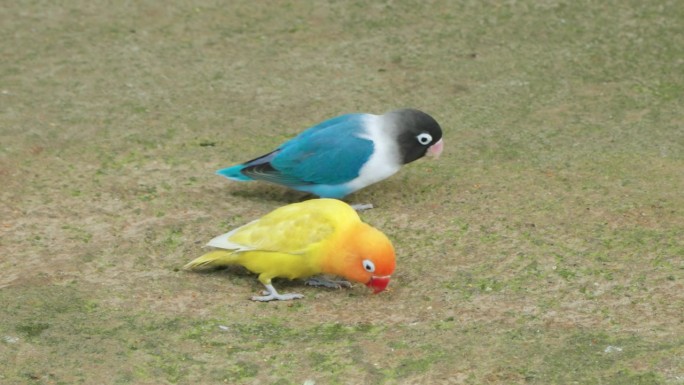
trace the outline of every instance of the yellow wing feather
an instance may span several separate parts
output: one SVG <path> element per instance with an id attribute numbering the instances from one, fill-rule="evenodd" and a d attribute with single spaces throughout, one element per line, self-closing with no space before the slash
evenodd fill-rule
<path id="1" fill-rule="evenodd" d="M 307 249 L 316 244 L 327 239 L 341 229 L 360 220 L 355 210 L 345 203 L 334 199 L 315 199 L 285 206 L 277 209 L 261 218 L 225 235 L 226 245 L 238 245 L 247 250 L 255 250 L 274 251 L 298 254 L 304 253 Z M 234 246 L 228 248 L 234 250 Z"/>
<path id="2" fill-rule="evenodd" d="M 210 266 L 238 264 L 259 275 L 259 280 L 267 285 L 273 277 L 300 278 L 322 273 L 322 261 L 327 251 L 326 244 L 346 228 L 360 221 L 357 212 L 344 202 L 332 199 L 315 199 L 285 206 L 277 209 L 257 220 L 214 239 L 209 245 L 228 249 L 212 251 L 188 263 L 184 268 L 193 269 Z"/>

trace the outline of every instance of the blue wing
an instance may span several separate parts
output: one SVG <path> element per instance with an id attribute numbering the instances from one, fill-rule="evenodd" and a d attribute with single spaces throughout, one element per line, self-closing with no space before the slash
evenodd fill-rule
<path id="1" fill-rule="evenodd" d="M 334 185 L 345 183 L 357 177 L 361 168 L 371 156 L 374 148 L 372 141 L 358 137 L 364 130 L 363 123 L 364 114 L 348 114 L 331 119 L 312 127 L 284 144 L 277 150 L 271 153 L 267 162 L 260 161 L 255 164 L 247 164 L 240 172 L 251 178 L 282 184 L 293 187 L 305 185 L 324 184 Z"/>
<path id="2" fill-rule="evenodd" d="M 314 134 L 322 130 L 329 128 L 333 126 L 346 127 L 346 129 L 351 129 L 360 128 L 364 114 L 355 113 L 357 114 L 346 114 L 329 119 L 307 129 L 291 140 L 291 141 L 305 139 Z M 287 141 L 281 148 L 288 143 Z M 343 131 L 345 128 L 341 128 Z"/>

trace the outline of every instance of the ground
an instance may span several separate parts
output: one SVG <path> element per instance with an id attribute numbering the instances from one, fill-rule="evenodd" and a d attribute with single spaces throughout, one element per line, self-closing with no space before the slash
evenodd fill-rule
<path id="1" fill-rule="evenodd" d="M 0 20 L 0 384 L 684 384 L 684 43 L 684 8 L 677 1 L 506 1 L 261 2 L 257 1 L 131 2 L 40 1 L 4 3 Z M 288 303 L 255 303 L 248 299 L 262 288 L 254 276 L 238 268 L 191 274 L 179 268 L 202 253 L 208 239 L 306 196 L 280 187 L 257 183 L 234 183 L 213 174 L 215 170 L 261 155 L 312 124 L 348 111 L 380 113 L 400 107 L 420 108 L 435 117 L 445 130 L 445 150 L 440 160 L 412 162 L 393 177 L 349 196 L 351 203 L 374 203 L 378 208 L 361 214 L 364 220 L 385 232 L 395 244 L 399 264 L 388 291 L 373 296 L 364 286 L 338 290 L 305 287 L 301 282 L 275 281 L 280 291 L 300 291 L 306 298 Z"/>

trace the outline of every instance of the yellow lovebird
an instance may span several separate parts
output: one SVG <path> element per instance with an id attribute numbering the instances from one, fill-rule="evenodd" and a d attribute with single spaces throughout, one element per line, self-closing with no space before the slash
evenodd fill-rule
<path id="1" fill-rule="evenodd" d="M 272 279 L 278 277 L 291 279 L 306 278 L 321 274 L 337 275 L 352 281 L 363 283 L 377 293 L 386 289 L 395 267 L 395 251 L 389 239 L 380 231 L 361 221 L 356 211 L 346 203 L 333 199 L 314 199 L 281 207 L 254 221 L 211 240 L 206 246 L 218 248 L 188 263 L 184 268 L 189 270 L 215 266 L 240 265 L 259 275 L 258 280 L 267 288 L 262 296 L 251 297 L 256 301 L 289 300 L 304 297 L 298 293 L 279 294 L 272 285 Z M 306 281 L 309 285 L 333 287 L 352 286 L 348 281 L 331 281 L 320 277 Z"/>

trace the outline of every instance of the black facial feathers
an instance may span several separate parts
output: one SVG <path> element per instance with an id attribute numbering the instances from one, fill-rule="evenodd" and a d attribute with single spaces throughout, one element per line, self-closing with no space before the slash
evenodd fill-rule
<path id="1" fill-rule="evenodd" d="M 435 119 L 429 115 L 421 111 L 413 109 L 402 109 L 388 113 L 391 117 L 394 123 L 403 164 L 406 164 L 425 156 L 428 148 L 438 142 L 442 137 L 442 129 Z"/>

